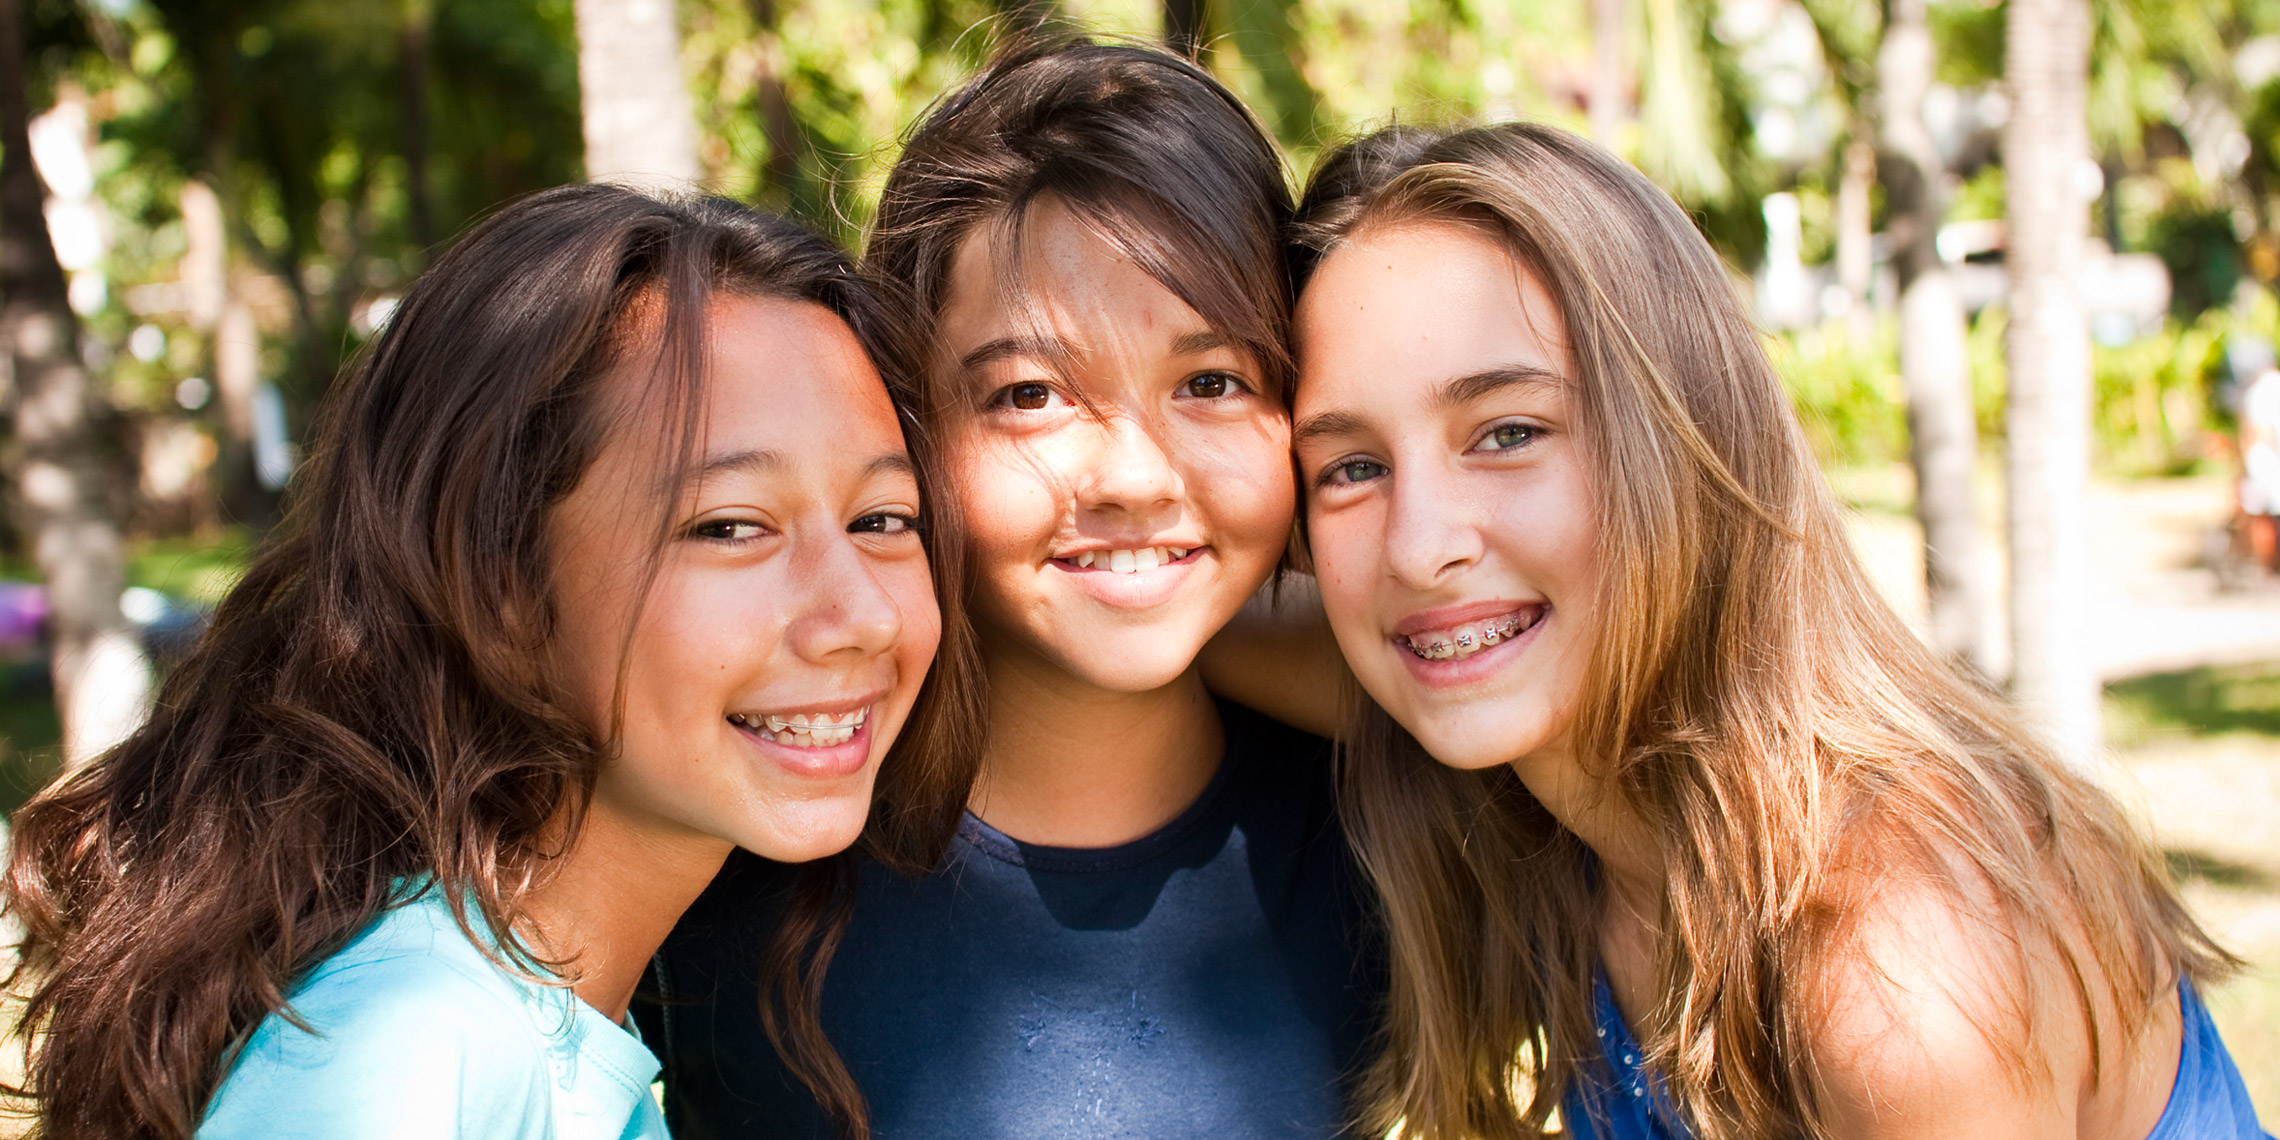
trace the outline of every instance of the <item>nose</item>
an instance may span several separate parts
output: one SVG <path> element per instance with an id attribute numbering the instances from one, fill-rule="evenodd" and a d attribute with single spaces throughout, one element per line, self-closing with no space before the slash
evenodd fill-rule
<path id="1" fill-rule="evenodd" d="M 884 654 L 896 648 L 903 635 L 903 614 L 896 598 L 880 577 L 880 566 L 865 554 L 842 526 L 818 526 L 819 533 L 791 576 L 797 589 L 805 591 L 786 636 L 790 646 L 802 659 L 819 664 L 840 664 Z"/>
<path id="2" fill-rule="evenodd" d="M 1180 477 L 1170 462 L 1168 453 L 1149 424 L 1130 414 L 1110 414 L 1101 421 L 1102 445 L 1082 495 L 1086 507 L 1142 512 L 1176 499 L 1180 489 Z"/>
<path id="3" fill-rule="evenodd" d="M 1445 584 L 1450 577 L 1480 560 L 1484 548 L 1479 530 L 1470 517 L 1463 494 L 1446 480 L 1438 478 L 1430 463 L 1397 466 L 1393 479 L 1383 547 L 1388 573 L 1408 587 L 1422 590 Z"/>

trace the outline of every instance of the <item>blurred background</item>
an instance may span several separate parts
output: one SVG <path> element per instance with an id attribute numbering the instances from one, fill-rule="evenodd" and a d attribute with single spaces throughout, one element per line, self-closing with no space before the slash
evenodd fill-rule
<path id="1" fill-rule="evenodd" d="M 1302 178 L 1320 148 L 1376 124 L 1537 117 L 1588 133 L 1634 161 L 1692 212 L 1755 313 L 1874 574 L 1895 604 L 1960 665 L 2011 691 L 2074 759 L 2144 807 L 2193 904 L 2253 969 L 2211 997 L 2265 1120 L 2280 1120 L 2280 581 L 2273 576 L 2280 497 L 2280 232 L 2280 0 L 826 0 L 0 0 L 0 491 L 0 810 L 124 733 L 279 514 L 311 416 L 336 372 L 380 325 L 437 247 L 502 199 L 552 184 L 613 174 L 690 180 L 859 240 L 900 133 L 1007 28 L 1056 23 L 1170 42 L 1196 54 L 1248 99 Z"/>

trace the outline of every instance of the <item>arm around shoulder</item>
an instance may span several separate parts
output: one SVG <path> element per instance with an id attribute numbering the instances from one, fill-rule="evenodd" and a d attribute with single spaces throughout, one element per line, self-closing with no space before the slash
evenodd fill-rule
<path id="1" fill-rule="evenodd" d="M 1351 676 L 1330 629 L 1313 577 L 1291 572 L 1254 595 L 1233 620 L 1208 642 L 1197 660 L 1207 688 L 1216 695 L 1244 705 L 1290 725 L 1326 738 L 1343 730 L 1345 694 L 1353 689 Z"/>

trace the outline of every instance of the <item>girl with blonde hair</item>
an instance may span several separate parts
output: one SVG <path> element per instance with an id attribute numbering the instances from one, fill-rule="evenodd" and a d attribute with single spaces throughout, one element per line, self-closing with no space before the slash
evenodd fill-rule
<path id="1" fill-rule="evenodd" d="M 1329 159 L 1301 206 L 1295 440 L 1310 549 L 1333 633 L 1368 700 L 1348 739 L 1342 806 L 1389 923 L 1394 980 L 1385 1049 L 1368 1076 L 1367 1130 L 1431 1139 L 1539 1135 L 1557 1115 L 1570 1135 L 1598 1137 L 2260 1137 L 2253 1111 L 2198 993 L 2236 964 L 2188 915 L 2153 848 L 2110 796 L 2024 729 L 2011 708 L 1937 659 L 1878 598 L 1847 545 L 1842 518 L 1721 263 L 1676 204 L 1623 162 L 1556 128 L 1508 124 L 1447 134 L 1388 131 Z"/>

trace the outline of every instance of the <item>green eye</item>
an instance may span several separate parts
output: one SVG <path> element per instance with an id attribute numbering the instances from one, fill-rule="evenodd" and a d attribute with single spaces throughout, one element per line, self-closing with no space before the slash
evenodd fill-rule
<path id="1" fill-rule="evenodd" d="M 1515 449 L 1533 441 L 1540 430 L 1526 424 L 1509 423 L 1496 426 L 1482 442 L 1482 450 L 1498 451 Z"/>
<path id="2" fill-rule="evenodd" d="M 1382 476 L 1387 469 L 1384 465 L 1373 460 L 1363 459 L 1352 459 L 1335 464 L 1325 472 L 1323 482 L 1349 484 L 1362 482 Z"/>

